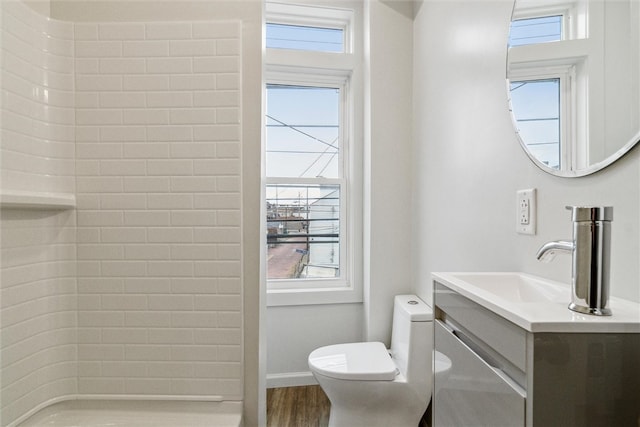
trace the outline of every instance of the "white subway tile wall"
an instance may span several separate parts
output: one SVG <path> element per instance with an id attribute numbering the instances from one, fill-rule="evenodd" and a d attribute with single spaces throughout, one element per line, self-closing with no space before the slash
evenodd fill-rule
<path id="1" fill-rule="evenodd" d="M 77 394 L 77 308 L 75 211 L 32 211 L 3 209 L 0 214 L 0 425 L 5 426 L 39 405 L 57 397 Z M 2 0 L 0 4 L 1 27 L 0 31 L 2 86 L 0 152 L 0 190 L 74 193 L 74 161 L 73 24 L 51 21 L 39 15 L 21 2 Z"/>
<path id="2" fill-rule="evenodd" d="M 1 190 L 76 193 L 77 210 L 60 211 L 3 210 L 0 224 L 1 258 L 0 425 L 8 425 L 45 402 L 64 396 L 118 394 L 222 397 L 231 400 L 242 400 L 242 340 L 240 103 L 241 95 L 240 21 L 152 23 L 66 23 L 44 18 L 20 1 L 1 0 L 2 59 Z"/>
<path id="3" fill-rule="evenodd" d="M 219 395 L 229 399 L 242 399 L 242 352 L 240 222 L 241 157 L 240 152 L 240 22 L 128 23 L 84 23 L 75 25 L 78 262 L 78 345 L 79 390 L 80 394 Z"/>
<path id="4" fill-rule="evenodd" d="M 77 290 L 75 264 L 76 252 L 74 215 L 72 211 L 61 212 L 10 210 L 2 210 L 0 236 L 2 242 L 1 261 L 0 321 L 2 333 L 1 345 L 0 376 L 1 388 L 0 425 L 6 425 L 40 404 L 54 398 L 77 394 L 77 359 L 76 355 L 77 331 Z"/>
<path id="5" fill-rule="evenodd" d="M 73 25 L 69 23 L 57 23 L 37 14 L 20 2 L 12 0 L 2 0 L 2 39 L 2 123 L 0 153 L 0 175 L 2 190 L 73 193 L 75 189 L 74 166 L 75 115 L 74 104 L 74 40 Z"/>

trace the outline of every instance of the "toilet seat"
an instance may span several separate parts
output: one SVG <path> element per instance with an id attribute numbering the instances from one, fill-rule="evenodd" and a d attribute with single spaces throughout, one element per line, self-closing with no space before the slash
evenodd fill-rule
<path id="1" fill-rule="evenodd" d="M 316 349 L 309 355 L 308 362 L 318 374 L 337 379 L 360 381 L 391 381 L 395 379 L 397 373 L 397 369 L 386 348 L 381 342 L 362 342 L 358 343 L 339 344 L 327 346 Z"/>

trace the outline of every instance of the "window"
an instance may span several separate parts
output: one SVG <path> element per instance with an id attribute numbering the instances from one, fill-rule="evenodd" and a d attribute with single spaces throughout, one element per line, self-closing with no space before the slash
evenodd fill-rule
<path id="1" fill-rule="evenodd" d="M 563 34 L 562 30 L 563 22 L 563 15 L 556 15 L 514 20 L 511 24 L 509 39 L 509 47 L 518 46 L 563 40 Z"/>
<path id="2" fill-rule="evenodd" d="M 266 238 L 267 305 L 310 304 L 360 301 L 361 292 L 356 279 L 359 261 L 353 250 L 359 234 L 354 226 L 360 210 L 356 202 L 360 184 L 354 154 L 358 149 L 356 125 L 353 113 L 357 97 L 354 82 L 360 78 L 354 72 L 352 33 L 353 11 L 268 3 L 266 32 L 267 64 L 264 146 L 265 217 L 263 226 Z"/>
<path id="3" fill-rule="evenodd" d="M 344 52 L 344 30 L 340 28 L 325 28 L 308 26 L 271 23 L 267 23 L 266 28 L 266 48 L 291 49 L 326 52 Z"/>
<path id="4" fill-rule="evenodd" d="M 560 84 L 560 78 L 547 78 L 549 79 L 510 81 L 511 102 L 514 113 L 514 117 L 520 136 L 531 153 L 544 164 L 553 169 L 559 169 L 561 160 L 560 142 L 561 136 L 561 126 L 560 107 L 561 103 Z"/>
<path id="5" fill-rule="evenodd" d="M 342 196 L 344 186 L 341 147 L 344 142 L 340 125 L 341 88 L 275 84 L 267 84 L 266 138 L 267 262 L 267 280 L 341 278 L 341 245 L 340 232 Z M 295 282 L 295 286 L 309 287 L 310 282 L 302 284 Z"/>
<path id="6" fill-rule="evenodd" d="M 314 178 L 318 177 L 335 178 L 340 176 L 340 101 L 340 87 L 328 87 L 276 84 L 267 84 L 266 138 L 267 176 L 277 176 L 293 178 Z"/>

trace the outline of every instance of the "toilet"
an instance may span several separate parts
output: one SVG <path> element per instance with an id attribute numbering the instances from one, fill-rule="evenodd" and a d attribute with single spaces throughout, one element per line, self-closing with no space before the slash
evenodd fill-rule
<path id="1" fill-rule="evenodd" d="M 386 349 L 382 342 L 365 342 L 331 345 L 319 348 L 309 354 L 308 363 L 311 371 L 331 402 L 329 427 L 373 426 L 416 427 L 428 405 L 432 394 L 433 310 L 415 295 L 397 295 L 394 302 L 391 350 Z"/>

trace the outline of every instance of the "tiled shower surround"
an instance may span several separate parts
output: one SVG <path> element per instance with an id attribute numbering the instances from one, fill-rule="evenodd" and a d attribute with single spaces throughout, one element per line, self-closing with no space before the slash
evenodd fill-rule
<path id="1" fill-rule="evenodd" d="M 164 396 L 242 400 L 242 390 L 241 171 L 241 23 L 237 21 L 150 23 L 67 23 L 41 18 L 20 2 L 2 2 L 3 96 L 2 191 L 33 190 L 5 177 L 7 153 L 13 157 L 10 167 L 34 175 L 32 182 L 42 182 L 46 191 L 76 194 L 76 210 L 2 209 L 2 347 L 1 360 L 2 413 L 0 425 L 7 425 L 47 401 L 67 396 Z M 62 125 L 74 128 L 72 141 L 62 138 L 63 149 L 56 151 L 50 137 L 31 133 L 28 125 L 10 119 L 16 115 L 41 120 L 48 133 Z M 30 137 L 29 153 L 16 160 L 13 136 Z M 38 52 L 12 68 L 13 56 L 24 46 L 37 45 Z M 50 166 L 62 158 L 54 167 L 63 171 L 53 183 L 44 179 L 39 164 Z M 72 76 L 72 88 L 59 89 L 46 85 L 60 74 Z M 21 71 L 26 60 L 44 82 L 31 82 Z M 23 91 L 25 87 L 65 92 L 57 97 L 35 99 L 39 90 Z M 69 158 L 75 159 L 75 180 L 64 179 Z M 32 101 L 31 110 L 10 112 L 17 96 L 27 108 Z M 61 49 L 48 46 L 62 33 Z M 70 66 L 65 72 L 46 65 Z M 53 105 L 61 96 L 66 106 Z"/>
<path id="2" fill-rule="evenodd" d="M 221 395 L 241 399 L 241 388 L 240 175 L 240 133 L 239 116 L 240 26 L 237 22 L 160 24 L 76 24 L 76 140 L 78 276 L 78 331 L 79 393 Z"/>
<path id="3" fill-rule="evenodd" d="M 0 425 L 5 426 L 47 401 L 61 396 L 77 394 L 77 308 L 75 211 L 70 210 L 56 211 L 12 209 L 2 209 L 0 216 L 0 328 Z M 2 32 L 2 73 L 1 77 L 2 109 L 0 144 L 0 188 L 3 198 L 10 192 L 57 192 L 73 194 L 75 185 L 74 170 L 74 52 L 73 25 L 49 20 L 37 14 L 20 2 L 2 0 L 0 4 Z"/>

